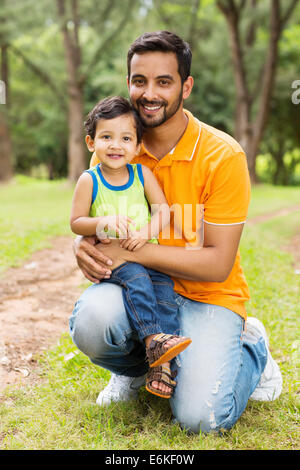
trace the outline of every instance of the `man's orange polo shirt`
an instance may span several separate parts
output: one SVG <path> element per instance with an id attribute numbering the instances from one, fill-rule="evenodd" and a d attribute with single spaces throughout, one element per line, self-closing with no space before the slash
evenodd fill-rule
<path id="1" fill-rule="evenodd" d="M 250 182 L 245 154 L 239 144 L 230 136 L 197 120 L 190 112 L 185 111 L 189 119 L 188 125 L 184 134 L 174 149 L 160 160 L 153 156 L 143 145 L 139 154 L 132 163 L 140 163 L 150 168 L 160 184 L 171 207 L 171 228 L 168 238 L 159 237 L 159 244 L 183 247 L 188 245 L 196 232 L 196 221 L 199 214 L 196 210 L 197 205 L 204 204 L 204 220 L 206 224 L 221 225 L 243 224 L 246 220 L 250 196 Z M 240 253 L 238 252 L 230 276 L 223 282 L 200 282 L 174 278 L 176 292 L 188 298 L 201 302 L 213 304 L 225 307 L 246 318 L 245 301 L 249 300 L 249 290 L 240 263 Z M 91 167 L 98 163 L 97 157 L 92 156 Z"/>

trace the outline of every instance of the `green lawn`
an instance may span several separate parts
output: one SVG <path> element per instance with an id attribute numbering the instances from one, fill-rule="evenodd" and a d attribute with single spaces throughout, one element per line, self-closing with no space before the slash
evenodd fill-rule
<path id="1" fill-rule="evenodd" d="M 300 187 L 270 186 L 272 185 L 258 185 L 252 188 L 251 201 L 249 210 L 248 217 L 252 217 L 275 211 L 286 207 L 296 205 L 300 205 Z"/>
<path id="2" fill-rule="evenodd" d="M 80 352 L 67 362 L 64 356 L 77 350 L 68 336 L 63 336 L 58 344 L 40 358 L 42 383 L 38 386 L 6 391 L 0 401 L 0 448 L 5 449 L 104 449 L 153 450 L 168 449 L 172 450 L 227 449 L 299 449 L 299 406 L 296 370 L 299 366 L 299 292 L 300 276 L 295 275 L 291 256 L 280 249 L 300 227 L 300 213 L 293 214 L 255 226 L 246 226 L 241 243 L 242 264 L 249 283 L 252 298 L 248 305 L 249 315 L 255 315 L 263 321 L 270 336 L 270 345 L 273 356 L 280 364 L 284 380 L 283 393 L 277 401 L 268 403 L 250 402 L 245 411 L 233 429 L 223 435 L 188 435 L 172 422 L 168 402 L 157 398 L 142 390 L 137 403 L 115 404 L 106 409 L 99 408 L 95 403 L 96 396 L 109 380 L 109 373 L 95 366 Z M 71 190 L 63 182 L 20 182 L 0 189 L 0 197 L 8 211 L 8 197 L 10 217 L 5 219 L 2 244 L 9 243 L 16 227 L 23 227 L 23 235 L 38 248 L 48 235 L 70 233 L 66 227 L 71 195 Z M 274 188 L 265 186 L 254 188 L 250 212 L 254 215 L 294 204 L 300 200 L 300 188 Z M 6 265 L 18 262 L 29 254 L 30 248 L 24 247 L 19 258 L 15 252 L 6 252 L 4 259 Z M 1 221 L 5 212 L 1 203 Z M 32 230 L 30 220 L 37 224 Z M 10 234 L 6 237 L 5 226 Z"/>
<path id="3" fill-rule="evenodd" d="M 34 251 L 49 245 L 49 240 L 51 236 L 71 234 L 69 226 L 69 217 L 70 207 L 73 189 L 64 181 L 55 181 L 39 180 L 18 175 L 12 184 L 0 186 L 0 227 L 1 231 L 0 252 L 0 271 L 9 266 L 17 266 Z"/>

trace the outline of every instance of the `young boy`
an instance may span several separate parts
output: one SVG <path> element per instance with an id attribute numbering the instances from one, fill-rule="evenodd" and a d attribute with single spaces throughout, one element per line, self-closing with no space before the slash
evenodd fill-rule
<path id="1" fill-rule="evenodd" d="M 85 125 L 87 133 L 86 142 L 89 151 L 96 153 L 100 163 L 81 175 L 76 186 L 72 204 L 70 223 L 72 231 L 77 234 L 87 236 L 97 234 L 99 239 L 107 237 L 114 238 L 127 250 L 136 250 L 142 247 L 146 242 L 157 243 L 157 237 L 162 229 L 169 223 L 169 208 L 165 196 L 152 172 L 146 167 L 139 164 L 130 165 L 131 161 L 139 151 L 143 129 L 138 117 L 128 100 L 120 96 L 101 100 L 89 114 Z M 113 270 L 111 277 L 103 282 L 111 282 L 122 286 L 123 300 L 130 324 L 137 333 L 140 341 L 145 343 L 147 357 L 150 367 L 146 380 L 146 389 L 151 393 L 166 398 L 170 398 L 176 383 L 170 369 L 170 361 L 191 343 L 191 338 L 178 336 L 179 326 L 173 288 L 173 281 L 165 274 L 149 269 L 135 263 L 125 263 Z M 151 218 L 148 203 L 153 213 Z"/>

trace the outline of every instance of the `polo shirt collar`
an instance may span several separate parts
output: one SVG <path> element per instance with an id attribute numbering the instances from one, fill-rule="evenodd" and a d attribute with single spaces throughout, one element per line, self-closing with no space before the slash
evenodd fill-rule
<path id="1" fill-rule="evenodd" d="M 188 118 L 189 119 L 187 127 L 182 137 L 175 147 L 166 155 L 159 161 L 162 162 L 166 159 L 167 161 L 173 160 L 192 161 L 200 136 L 201 132 L 201 125 L 199 121 L 188 111 L 184 109 L 184 111 Z M 139 152 L 139 156 L 146 154 L 153 159 L 157 160 L 146 148 L 142 142 L 140 153 Z"/>

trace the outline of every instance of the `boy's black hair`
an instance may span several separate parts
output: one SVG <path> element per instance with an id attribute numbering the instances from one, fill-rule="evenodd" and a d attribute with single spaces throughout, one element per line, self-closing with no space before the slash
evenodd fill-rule
<path id="1" fill-rule="evenodd" d="M 84 124 L 87 135 L 94 139 L 96 131 L 97 124 L 99 120 L 104 119 L 112 119 L 124 115 L 129 114 L 133 115 L 136 127 L 137 142 L 138 144 L 141 142 L 144 129 L 139 117 L 129 101 L 121 96 L 115 96 L 106 98 L 97 103 L 87 116 L 86 120 Z"/>
<path id="2" fill-rule="evenodd" d="M 164 31 L 149 32 L 145 33 L 136 39 L 130 47 L 127 56 L 127 61 L 128 79 L 130 79 L 131 61 L 134 54 L 140 54 L 157 51 L 164 52 L 172 52 L 176 54 L 178 65 L 178 72 L 181 78 L 182 83 L 184 83 L 190 74 L 192 58 L 192 53 L 189 44 L 181 39 L 181 38 L 174 33 L 162 30 Z"/>

